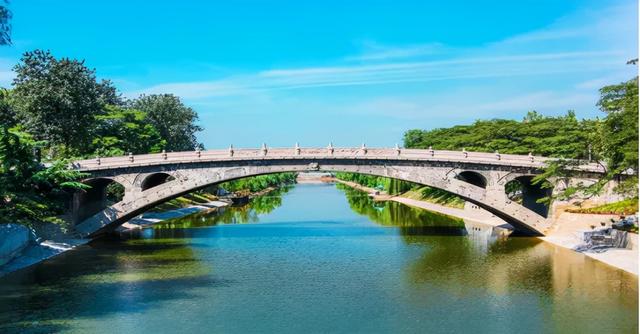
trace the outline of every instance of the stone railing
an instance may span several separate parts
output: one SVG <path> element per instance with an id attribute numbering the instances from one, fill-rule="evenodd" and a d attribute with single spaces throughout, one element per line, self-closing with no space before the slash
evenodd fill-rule
<path id="1" fill-rule="evenodd" d="M 468 163 L 520 167 L 543 168 L 551 158 L 531 155 L 519 155 L 494 153 L 424 149 L 384 148 L 369 148 L 364 146 L 357 148 L 338 148 L 331 145 L 324 148 L 302 148 L 297 145 L 291 148 L 270 148 L 264 145 L 258 149 L 235 149 L 231 147 L 227 149 L 200 151 L 200 150 L 181 152 L 165 152 L 153 154 L 135 155 L 130 154 L 125 156 L 103 158 L 99 157 L 92 159 L 75 161 L 71 166 L 75 169 L 83 171 L 106 170 L 115 168 L 184 163 L 255 160 L 335 159 L 390 160 L 432 161 Z M 587 163 L 572 168 L 576 170 L 599 173 L 604 173 L 604 168 L 598 163 Z"/>

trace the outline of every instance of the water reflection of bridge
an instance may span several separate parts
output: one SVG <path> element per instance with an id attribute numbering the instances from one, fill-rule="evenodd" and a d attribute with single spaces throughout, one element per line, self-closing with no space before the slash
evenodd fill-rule
<path id="1" fill-rule="evenodd" d="M 497 241 L 506 239 L 513 231 L 510 227 L 504 225 L 502 226 L 495 226 L 469 220 L 465 220 L 464 223 L 465 229 L 468 237 L 477 250 L 483 253 L 487 253 L 491 245 L 497 242 Z"/>

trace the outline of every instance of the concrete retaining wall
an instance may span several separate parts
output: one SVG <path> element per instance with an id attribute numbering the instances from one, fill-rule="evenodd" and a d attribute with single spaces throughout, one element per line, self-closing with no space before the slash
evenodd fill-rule
<path id="1" fill-rule="evenodd" d="M 25 249 L 28 246 L 35 240 L 31 230 L 22 225 L 16 224 L 0 224 L 0 266 L 4 265 L 20 255 Z"/>

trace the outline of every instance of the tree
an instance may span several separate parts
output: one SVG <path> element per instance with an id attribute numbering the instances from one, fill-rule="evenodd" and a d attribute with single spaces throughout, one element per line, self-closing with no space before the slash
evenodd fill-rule
<path id="1" fill-rule="evenodd" d="M 96 82 L 95 71 L 86 67 L 83 61 L 67 58 L 57 59 L 48 51 L 37 50 L 24 53 L 20 63 L 15 66 L 16 77 L 13 83 L 15 87 L 12 95 L 17 112 L 27 131 L 34 135 L 35 139 L 46 140 L 51 145 L 62 145 L 65 149 L 82 153 L 87 151 L 93 122 L 102 109 L 104 98 L 102 94 L 105 90 L 105 84 Z"/>
<path id="2" fill-rule="evenodd" d="M 442 128 L 430 130 L 408 130 L 404 136 L 404 145 L 408 148 L 427 148 L 431 145 L 434 149 L 449 150 L 460 150 L 465 149 L 469 151 L 491 152 L 498 151 L 502 153 L 519 154 L 527 154 L 531 152 L 538 155 L 554 157 L 577 158 L 587 158 L 589 150 L 589 144 L 593 141 L 597 120 L 578 120 L 573 111 L 568 111 L 566 115 L 555 117 L 545 117 L 534 111 L 530 111 L 521 121 L 501 119 L 479 120 L 470 125 L 460 125 L 449 128 Z"/>
<path id="3" fill-rule="evenodd" d="M 110 80 L 103 80 L 98 84 L 98 88 L 100 99 L 101 104 L 106 105 L 120 106 L 123 107 L 126 105 L 126 102 Z"/>
<path id="4" fill-rule="evenodd" d="M 622 172 L 630 170 L 636 176 L 628 178 L 618 186 L 617 190 L 622 193 L 633 196 L 637 196 L 638 188 L 638 151 L 639 147 L 638 138 L 639 133 L 638 128 L 638 77 L 620 84 L 603 87 L 600 91 L 601 97 L 597 104 L 607 115 L 598 128 L 598 135 L 595 146 L 600 156 L 607 162 L 608 172 L 605 180 L 611 179 Z"/>
<path id="5" fill-rule="evenodd" d="M 145 112 L 151 123 L 160 133 L 161 137 L 166 141 L 166 150 L 171 151 L 182 151 L 193 150 L 197 147 L 201 147 L 203 145 L 197 142 L 196 133 L 203 129 L 196 124 L 198 117 L 197 113 L 191 108 L 184 105 L 178 97 L 171 94 L 161 94 L 159 95 L 142 95 L 132 103 L 132 108 Z"/>
<path id="6" fill-rule="evenodd" d="M 606 86 L 600 90 L 601 97 L 597 104 L 603 112 L 607 114 L 601 125 L 599 136 L 598 147 L 602 155 L 606 159 L 609 169 L 620 172 L 630 168 L 637 173 L 638 167 L 638 77 L 621 84 Z"/>
<path id="7" fill-rule="evenodd" d="M 0 88 L 0 127 L 9 128 L 15 126 L 17 122 L 14 108 L 13 107 L 10 102 L 10 91 L 4 88 Z"/>
<path id="8" fill-rule="evenodd" d="M 11 25 L 10 21 L 12 17 L 12 14 L 7 5 L 9 1 L 4 0 L 4 4 L 0 4 L 0 45 L 8 45 L 12 44 L 11 37 Z"/>
<path id="9" fill-rule="evenodd" d="M 150 122 L 146 113 L 138 110 L 107 105 L 104 113 L 96 117 L 97 126 L 92 144 L 94 148 L 94 154 L 100 156 L 113 156 L 122 155 L 129 152 L 136 154 L 156 153 L 161 151 L 166 144 L 166 141 L 162 139 L 159 132 Z"/>
<path id="10" fill-rule="evenodd" d="M 11 132 L 6 128 L 0 126 L 0 223 L 19 223 L 29 225 L 40 222 L 64 223 L 57 216 L 64 212 L 64 200 L 69 198 L 70 191 L 89 188 L 77 181 L 85 175 L 77 171 L 67 169 L 68 164 L 63 161 L 56 162 L 49 168 L 42 167 L 35 159 L 32 145 L 24 134 Z"/>

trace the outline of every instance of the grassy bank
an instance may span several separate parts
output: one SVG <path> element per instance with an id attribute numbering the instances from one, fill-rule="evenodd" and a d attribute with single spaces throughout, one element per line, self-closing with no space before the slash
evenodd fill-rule
<path id="1" fill-rule="evenodd" d="M 638 198 L 635 198 L 607 204 L 590 208 L 569 209 L 566 211 L 573 213 L 596 214 L 609 214 L 630 215 L 638 212 Z"/>
<path id="2" fill-rule="evenodd" d="M 276 174 L 263 175 L 245 178 L 237 180 L 222 183 L 217 186 L 183 196 L 164 203 L 154 208 L 154 211 L 165 211 L 202 204 L 218 199 L 214 194 L 219 187 L 229 192 L 239 195 L 245 195 L 258 194 L 266 190 L 280 187 L 284 185 L 295 183 L 296 173 L 274 173 Z"/>
<path id="3" fill-rule="evenodd" d="M 464 208 L 465 201 L 459 197 L 445 191 L 425 186 L 424 186 L 407 191 L 399 196 L 402 197 L 428 202 L 454 208 Z"/>
<path id="4" fill-rule="evenodd" d="M 180 197 L 174 199 L 166 202 L 154 208 L 154 211 L 164 211 L 177 209 L 210 202 L 216 200 L 217 198 L 216 196 L 208 192 L 202 191 L 204 192 L 193 193 Z"/>
<path id="5" fill-rule="evenodd" d="M 391 195 L 424 201 L 449 207 L 458 208 L 463 208 L 465 201 L 459 197 L 446 191 L 414 183 L 383 177 L 360 174 L 352 173 L 336 173 L 336 178 L 345 181 L 353 182 L 365 187 L 372 188 L 383 191 Z"/>

